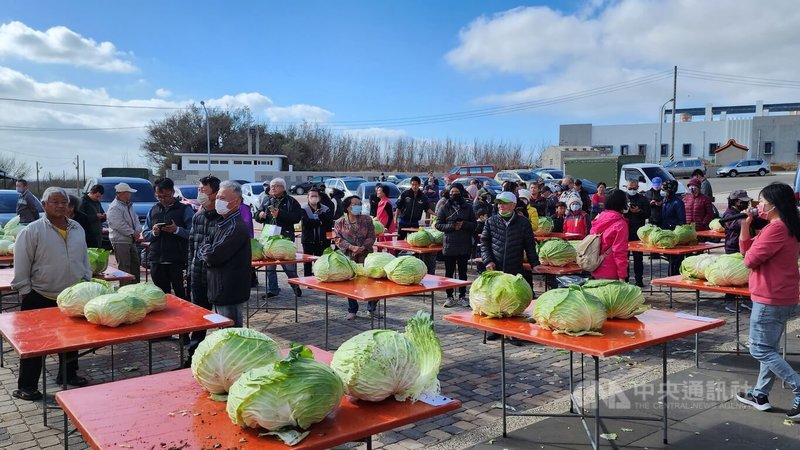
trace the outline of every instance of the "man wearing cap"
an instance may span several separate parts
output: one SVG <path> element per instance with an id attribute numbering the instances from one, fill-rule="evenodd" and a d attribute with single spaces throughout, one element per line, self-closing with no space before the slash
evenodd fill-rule
<path id="1" fill-rule="evenodd" d="M 713 207 L 711 199 L 700 192 L 702 182 L 697 178 L 692 178 L 688 183 L 688 190 L 690 191 L 683 196 L 683 200 L 685 207 L 685 215 L 686 213 L 685 223 L 689 224 L 694 222 L 696 231 L 709 230 L 709 225 L 714 216 Z"/>
<path id="2" fill-rule="evenodd" d="M 120 183 L 115 186 L 116 197 L 112 202 L 107 213 L 107 218 L 109 230 L 109 236 L 117 263 L 119 269 L 134 276 L 136 280 L 129 282 L 119 282 L 122 285 L 140 282 L 140 259 L 136 244 L 142 240 L 141 234 L 142 228 L 137 215 L 130 200 L 132 193 L 138 192 L 126 183 Z"/>
<path id="3" fill-rule="evenodd" d="M 745 190 L 735 190 L 728 195 L 728 207 L 722 217 L 724 219 L 744 212 L 750 205 L 751 199 Z M 732 220 L 721 223 L 725 230 L 725 254 L 737 253 L 740 251 L 739 244 L 739 239 L 741 228 L 741 220 Z"/>
<path id="4" fill-rule="evenodd" d="M 662 179 L 659 177 L 654 177 L 651 181 L 652 187 L 644 195 L 648 203 L 650 212 L 649 223 L 660 227 L 662 222 L 662 209 L 663 197 L 661 193 Z"/>

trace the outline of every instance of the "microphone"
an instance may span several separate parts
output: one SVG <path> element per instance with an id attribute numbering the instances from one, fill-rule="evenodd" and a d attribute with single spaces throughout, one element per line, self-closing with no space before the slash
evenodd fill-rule
<path id="1" fill-rule="evenodd" d="M 727 217 L 719 219 L 719 223 L 724 223 L 735 220 L 743 219 L 747 217 L 748 213 L 743 212 L 738 214 L 737 214 Z M 749 210 L 749 214 L 755 215 L 759 214 L 756 208 L 752 208 Z"/>

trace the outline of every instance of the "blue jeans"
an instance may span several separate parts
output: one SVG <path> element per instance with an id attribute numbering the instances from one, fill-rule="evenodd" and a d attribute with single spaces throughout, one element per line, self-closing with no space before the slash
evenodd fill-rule
<path id="1" fill-rule="evenodd" d="M 243 303 L 239 304 L 229 305 L 213 305 L 213 310 L 214 312 L 230 319 L 234 321 L 233 327 L 243 327 Z"/>
<path id="2" fill-rule="evenodd" d="M 795 398 L 800 398 L 800 375 L 784 360 L 779 352 L 780 341 L 786 324 L 795 311 L 796 305 L 779 306 L 767 305 L 753 301 L 749 330 L 750 354 L 760 362 L 760 370 L 756 384 L 752 392 L 753 396 L 768 395 L 777 377 L 781 378 L 792 388 Z"/>
<path id="3" fill-rule="evenodd" d="M 277 276 L 276 266 L 267 266 L 266 270 L 267 280 L 267 292 L 276 295 L 280 293 L 280 289 L 278 285 Z M 282 267 L 288 278 L 297 278 L 297 264 L 281 264 Z"/>

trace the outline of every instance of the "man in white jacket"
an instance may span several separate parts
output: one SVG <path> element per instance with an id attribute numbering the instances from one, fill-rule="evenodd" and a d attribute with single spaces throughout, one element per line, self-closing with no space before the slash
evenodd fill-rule
<path id="1" fill-rule="evenodd" d="M 107 218 L 109 230 L 109 237 L 119 269 L 135 276 L 135 280 L 127 283 L 120 281 L 120 285 L 140 282 L 140 258 L 136 243 L 142 240 L 141 234 L 142 228 L 137 215 L 130 200 L 131 194 L 137 192 L 126 183 L 120 183 L 115 186 L 116 197 L 112 202 L 107 212 Z"/>

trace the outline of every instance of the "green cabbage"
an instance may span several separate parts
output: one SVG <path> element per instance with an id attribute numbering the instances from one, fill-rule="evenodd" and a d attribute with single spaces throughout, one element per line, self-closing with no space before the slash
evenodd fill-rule
<path id="1" fill-rule="evenodd" d="M 376 218 L 372 218 L 373 222 L 374 231 L 376 236 L 383 234 L 385 232 L 385 228 L 383 224 L 378 220 Z"/>
<path id="2" fill-rule="evenodd" d="M 567 241 L 562 239 L 548 239 L 538 245 L 537 251 L 541 264 L 549 266 L 565 266 L 576 261 L 577 253 L 576 248 Z"/>
<path id="3" fill-rule="evenodd" d="M 374 252 L 376 253 L 371 253 L 366 256 L 363 266 L 364 275 L 370 278 L 386 278 L 385 266 L 390 262 L 395 259 L 395 256 L 387 252 Z"/>
<path id="4" fill-rule="evenodd" d="M 602 302 L 605 307 L 607 319 L 627 319 L 644 312 L 651 307 L 644 304 L 645 300 L 640 287 L 616 280 L 589 280 L 583 286 L 585 292 L 593 295 Z"/>
<path id="5" fill-rule="evenodd" d="M 294 242 L 284 238 L 281 236 L 273 236 L 262 241 L 263 247 L 263 253 L 266 258 L 277 260 L 294 260 L 296 257 L 296 248 Z"/>
<path id="6" fill-rule="evenodd" d="M 16 236 L 25 228 L 25 225 L 18 224 L 14 226 L 9 228 L 9 227 L 4 228 L 4 239 L 6 239 L 15 240 Z"/>
<path id="7" fill-rule="evenodd" d="M 19 214 L 15 216 L 6 223 L 4 227 L 3 227 L 5 232 L 19 226 L 20 218 Z"/>
<path id="8" fill-rule="evenodd" d="M 562 333 L 574 336 L 578 336 L 586 334 L 603 335 L 597 331 L 604 325 L 606 318 L 606 310 L 602 302 L 594 296 L 586 292 L 579 286 L 574 285 L 567 288 L 550 289 L 540 296 L 534 304 L 533 317 L 537 324 L 546 329 L 553 330 L 555 334 Z"/>
<path id="9" fill-rule="evenodd" d="M 102 295 L 114 293 L 113 289 L 109 286 L 90 281 L 80 282 L 65 289 L 59 293 L 56 300 L 59 310 L 68 316 L 73 317 L 84 317 L 84 306 L 91 300 Z"/>
<path id="10" fill-rule="evenodd" d="M 637 235 L 642 242 L 647 245 L 650 245 L 650 233 L 661 230 L 655 225 L 647 224 L 640 227 L 637 231 Z"/>
<path id="11" fill-rule="evenodd" d="M 497 271 L 486 270 L 471 285 L 469 300 L 474 314 L 487 316 L 491 318 L 513 316 L 521 314 L 530 304 L 534 294 L 530 286 L 521 275 L 512 275 Z"/>
<path id="12" fill-rule="evenodd" d="M 436 230 L 437 229 L 432 229 L 428 231 L 432 238 L 432 243 L 438 245 L 442 245 L 443 243 L 444 236 L 444 232 Z"/>
<path id="13" fill-rule="evenodd" d="M 680 268 L 680 272 L 683 277 L 689 279 L 694 279 L 705 280 L 706 278 L 705 271 L 708 265 L 714 261 L 715 257 L 707 254 L 703 254 L 686 257 L 681 263 Z"/>
<path id="14" fill-rule="evenodd" d="M 661 229 L 650 232 L 648 236 L 651 245 L 655 247 L 660 248 L 668 249 L 676 247 L 678 244 L 678 239 L 674 232 L 670 230 L 660 230 Z"/>
<path id="15" fill-rule="evenodd" d="M 265 259 L 263 245 L 256 239 L 250 239 L 251 249 L 251 261 L 256 261 Z"/>
<path id="16" fill-rule="evenodd" d="M 390 330 L 372 330 L 364 332 L 349 339 L 340 346 L 334 354 L 330 367 L 341 377 L 345 387 L 345 393 L 358 399 L 377 402 L 392 396 L 399 401 L 409 399 L 416 400 L 423 394 L 434 396 L 439 394 L 439 382 L 437 378 L 442 360 L 442 349 L 438 338 L 433 330 L 433 323 L 429 314 L 419 311 L 407 324 L 403 334 Z"/>
<path id="17" fill-rule="evenodd" d="M 420 283 L 427 273 L 427 267 L 425 263 L 419 259 L 413 256 L 408 255 L 398 257 L 388 263 L 384 269 L 388 279 L 398 284 L 405 285 L 412 285 Z"/>
<path id="18" fill-rule="evenodd" d="M 419 231 L 412 233 L 407 236 L 407 242 L 413 247 L 426 247 L 430 246 L 433 242 L 433 238 L 429 232 L 424 229 L 420 229 Z"/>
<path id="19" fill-rule="evenodd" d="M 0 240 L 0 255 L 12 255 L 13 251 L 14 241 L 3 239 L 4 240 Z"/>
<path id="20" fill-rule="evenodd" d="M 313 352 L 305 346 L 293 344 L 288 356 L 282 360 L 266 365 L 262 365 L 244 373 L 230 388 L 227 404 L 227 413 L 232 422 L 242 427 L 263 428 L 276 431 L 288 427 L 297 427 L 304 429 L 322 420 L 336 409 L 342 401 L 344 388 L 341 380 L 330 367 L 313 359 Z"/>
<path id="21" fill-rule="evenodd" d="M 118 293 L 125 294 L 140 298 L 141 300 L 145 301 L 149 313 L 155 311 L 161 311 L 167 307 L 167 301 L 166 296 L 162 289 L 152 283 L 141 282 L 143 283 L 130 284 L 120 287 L 117 291 Z"/>
<path id="22" fill-rule="evenodd" d="M 678 245 L 692 245 L 697 244 L 697 236 L 694 222 L 689 224 L 681 225 L 676 226 L 674 233 L 678 240 Z"/>
<path id="23" fill-rule="evenodd" d="M 104 286 L 108 289 L 113 293 L 114 291 L 114 287 L 108 282 L 104 280 L 96 278 L 93 278 L 89 281 L 96 283 L 98 283 Z"/>
<path id="24" fill-rule="evenodd" d="M 108 265 L 108 258 L 112 251 L 100 248 L 88 248 L 87 251 L 90 265 L 93 274 L 101 274 L 107 269 Z"/>
<path id="25" fill-rule="evenodd" d="M 714 219 L 710 222 L 709 226 L 710 230 L 717 232 L 724 232 L 724 228 L 720 222 L 720 219 Z"/>
<path id="26" fill-rule="evenodd" d="M 538 227 L 537 231 L 543 234 L 551 232 L 554 226 L 554 222 L 552 218 L 548 217 L 539 217 Z"/>
<path id="27" fill-rule="evenodd" d="M 742 286 L 748 284 L 750 270 L 744 264 L 742 253 L 735 253 L 717 256 L 712 263 L 708 264 L 705 269 L 706 278 L 710 284 L 721 286 Z"/>
<path id="28" fill-rule="evenodd" d="M 139 322 L 144 319 L 148 311 L 146 303 L 140 298 L 125 294 L 112 293 L 110 294 L 101 295 L 90 300 L 84 305 L 84 314 L 86 318 L 90 323 L 112 327 L 116 327 L 123 324 L 131 324 Z"/>
<path id="29" fill-rule="evenodd" d="M 313 263 L 312 267 L 313 275 L 319 280 L 325 282 L 331 282 L 349 280 L 356 276 L 356 264 L 341 252 L 332 250 L 331 248 L 327 248 L 319 258 Z"/>
<path id="30" fill-rule="evenodd" d="M 209 334 L 198 346 L 192 358 L 191 370 L 194 378 L 204 389 L 212 394 L 223 394 L 227 393 L 235 381 L 244 373 L 252 369 L 270 364 L 280 359 L 281 355 L 278 344 L 268 336 L 255 330 L 244 328 L 225 328 Z"/>

